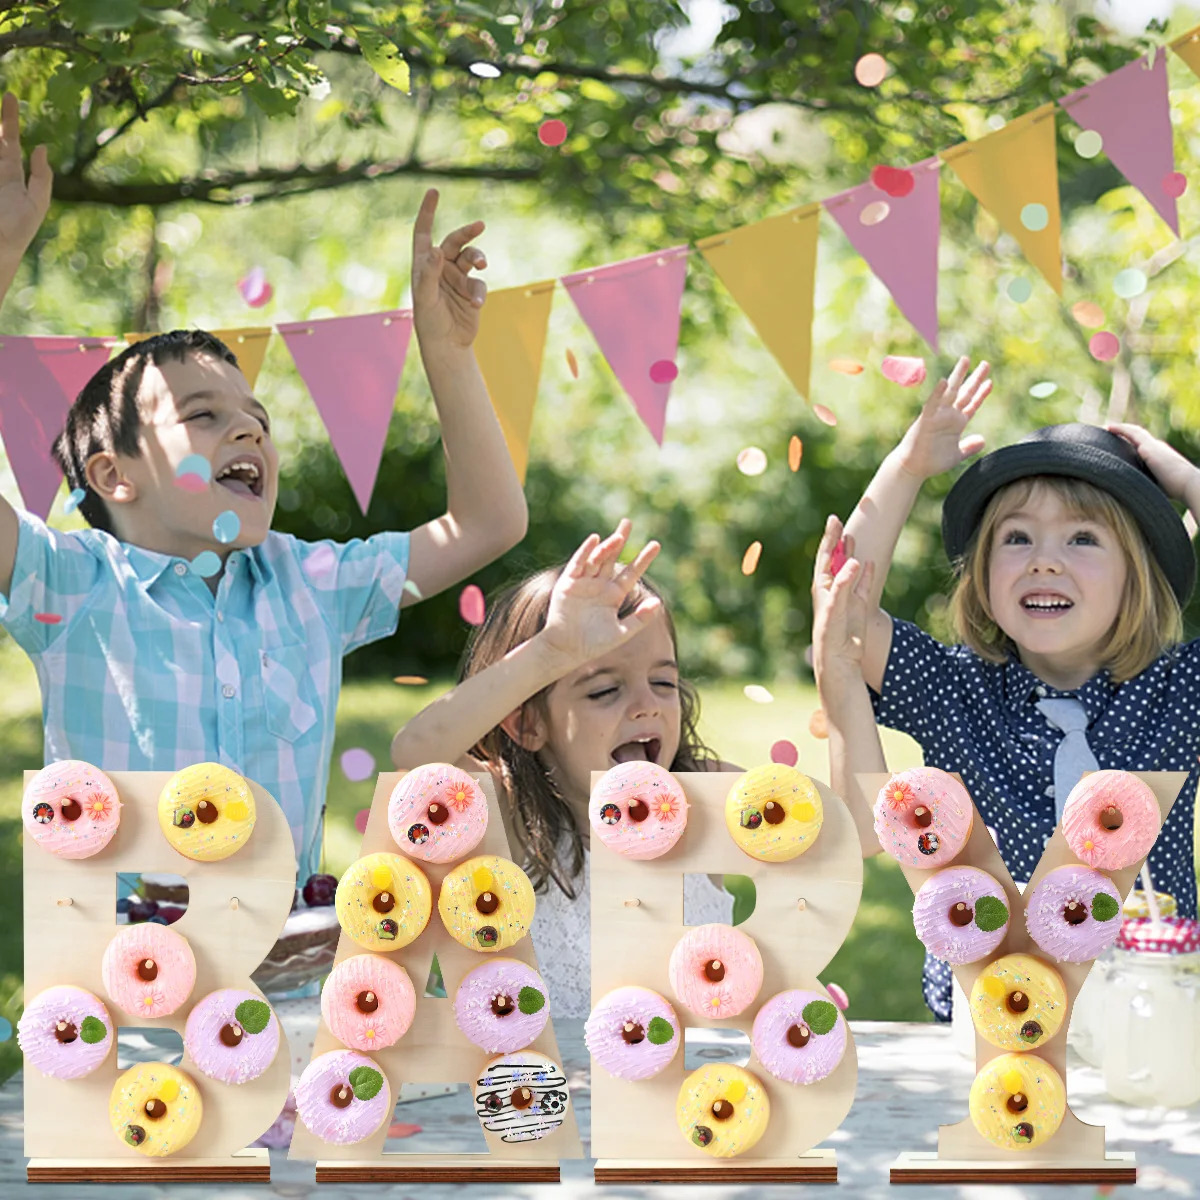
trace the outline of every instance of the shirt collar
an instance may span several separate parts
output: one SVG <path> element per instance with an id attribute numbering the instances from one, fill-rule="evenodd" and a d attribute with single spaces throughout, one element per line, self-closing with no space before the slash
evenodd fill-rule
<path id="1" fill-rule="evenodd" d="M 177 563 L 187 565 L 185 560 L 179 556 L 155 552 L 133 544 L 121 543 L 127 559 L 139 581 L 146 590 L 152 587 L 163 573 Z M 262 546 L 256 546 L 245 550 L 233 551 L 228 560 L 246 560 L 252 581 L 259 586 L 264 585 L 272 575 L 271 569 L 262 553 Z"/>
<path id="2" fill-rule="evenodd" d="M 1106 667 L 1074 691 L 1064 691 L 1045 684 L 1012 654 L 1004 669 L 1004 685 L 1005 701 L 1011 712 L 1018 712 L 1026 706 L 1044 698 L 1070 698 L 1080 700 L 1091 723 L 1104 713 L 1115 692 L 1110 672 Z"/>

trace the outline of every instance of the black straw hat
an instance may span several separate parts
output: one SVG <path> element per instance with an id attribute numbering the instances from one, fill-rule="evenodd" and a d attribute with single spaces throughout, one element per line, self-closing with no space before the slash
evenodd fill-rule
<path id="1" fill-rule="evenodd" d="M 955 483 L 944 501 L 942 524 L 944 544 L 951 561 L 958 561 L 966 552 L 992 494 L 1009 483 L 1032 476 L 1053 475 L 1081 479 L 1109 493 L 1125 507 L 1138 526 L 1182 607 L 1186 604 L 1195 586 L 1196 562 L 1191 542 L 1176 509 L 1129 441 L 1102 428 L 1080 423 L 1043 427 L 1014 444 L 992 452 L 973 464 Z"/>

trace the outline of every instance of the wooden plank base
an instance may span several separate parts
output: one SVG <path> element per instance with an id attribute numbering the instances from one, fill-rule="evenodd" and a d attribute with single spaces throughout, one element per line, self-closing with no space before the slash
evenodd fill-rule
<path id="1" fill-rule="evenodd" d="M 362 1162 L 328 1160 L 316 1162 L 316 1183 L 561 1183 L 558 1160 L 495 1162 L 487 1155 L 449 1155 L 385 1154 L 381 1159 Z"/>
<path id="2" fill-rule="evenodd" d="M 135 1159 L 30 1159 L 27 1168 L 27 1181 L 47 1183 L 138 1183 L 153 1182 L 176 1183 L 207 1182 L 235 1183 L 240 1182 L 269 1183 L 271 1178 L 269 1152 L 263 1147 L 252 1147 L 228 1159 L 145 1158 Z"/>
<path id="3" fill-rule="evenodd" d="M 594 1174 L 596 1183 L 650 1184 L 671 1182 L 733 1184 L 770 1183 L 838 1183 L 836 1151 L 817 1149 L 795 1158 L 781 1159 L 723 1159 L 597 1160 Z"/>
<path id="4" fill-rule="evenodd" d="M 1103 1161 L 1045 1161 L 1020 1164 L 1009 1161 L 979 1161 L 939 1160 L 935 1152 L 907 1152 L 900 1155 L 891 1167 L 890 1183 L 901 1184 L 1016 1183 L 1021 1184 L 1135 1184 L 1137 1179 L 1136 1157 L 1133 1152 L 1109 1151 Z"/>

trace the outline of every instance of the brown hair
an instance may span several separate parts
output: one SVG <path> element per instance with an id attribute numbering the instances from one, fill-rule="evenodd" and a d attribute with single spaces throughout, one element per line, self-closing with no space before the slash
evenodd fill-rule
<path id="1" fill-rule="evenodd" d="M 1146 541 L 1127 509 L 1111 494 L 1081 479 L 1058 476 L 1032 476 L 1001 487 L 989 500 L 977 530 L 962 559 L 955 565 L 958 581 L 949 605 L 956 637 L 987 661 L 1002 664 L 1017 647 L 994 621 L 988 602 L 988 572 L 996 529 L 1006 516 L 1024 504 L 1040 488 L 1056 495 L 1067 508 L 1080 517 L 1104 523 L 1111 529 L 1126 559 L 1127 573 L 1118 614 L 1100 650 L 1101 665 L 1108 668 L 1115 682 L 1123 682 L 1139 674 L 1168 648 L 1182 640 L 1182 619 L 1179 603 L 1159 563 L 1149 552 Z"/>
<path id="2" fill-rule="evenodd" d="M 551 879 L 572 900 L 576 895 L 571 882 L 583 867 L 583 839 L 573 815 L 537 752 L 524 749 L 498 725 L 473 746 L 471 754 L 485 763 L 498 775 L 526 860 L 525 865 L 536 891 L 545 891 Z M 538 572 L 501 593 L 489 604 L 486 619 L 473 633 L 460 666 L 459 682 L 485 669 L 540 631 L 545 625 L 552 590 L 562 570 L 562 565 Z M 691 683 L 681 678 L 678 685 L 681 710 L 680 742 L 671 771 L 696 771 L 717 758 L 698 736 L 699 698 Z M 627 617 L 647 596 L 663 597 L 643 578 L 629 593 L 618 614 Z M 530 705 L 544 717 L 548 687 L 526 700 L 521 713 Z M 662 611 L 674 646 L 677 641 L 675 627 L 664 601 Z M 559 853 L 563 843 L 568 843 L 565 855 Z"/>

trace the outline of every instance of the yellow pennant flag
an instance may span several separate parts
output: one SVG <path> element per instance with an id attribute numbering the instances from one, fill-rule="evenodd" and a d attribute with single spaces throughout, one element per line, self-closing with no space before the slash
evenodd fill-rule
<path id="1" fill-rule="evenodd" d="M 1200 76 L 1200 27 L 1197 27 L 1171 42 L 1170 47 L 1187 65 L 1195 75 Z"/>
<path id="2" fill-rule="evenodd" d="M 699 241 L 696 245 L 737 302 L 799 393 L 807 399 L 809 391 L 819 204 L 813 204 Z"/>
<path id="3" fill-rule="evenodd" d="M 475 354 L 519 478 L 524 483 L 527 468 L 529 443 L 555 282 L 550 280 L 489 293 L 481 313 L 479 330 L 475 340 Z"/>
<path id="4" fill-rule="evenodd" d="M 1058 294 L 1063 293 L 1060 239 L 1060 214 L 1055 136 L 1054 103 L 1048 103 L 1008 123 L 1003 129 L 975 141 L 961 144 L 940 153 L 941 159 L 1018 243 L 1031 263 L 1037 267 Z"/>
<path id="5" fill-rule="evenodd" d="M 253 390 L 263 363 L 273 329 L 268 326 L 208 330 L 212 335 L 220 339 L 237 357 L 239 367 Z M 131 345 L 157 335 L 143 332 L 123 334 L 124 341 Z"/>

